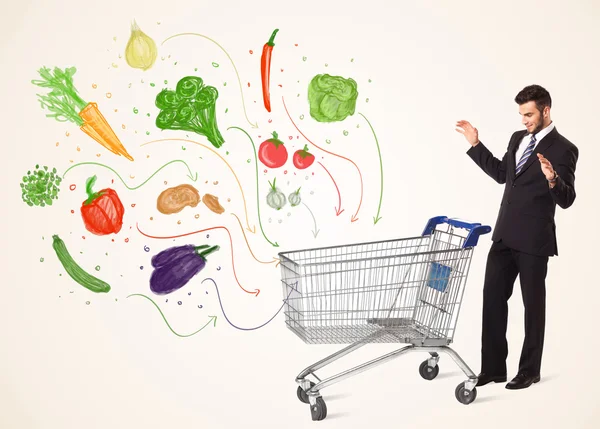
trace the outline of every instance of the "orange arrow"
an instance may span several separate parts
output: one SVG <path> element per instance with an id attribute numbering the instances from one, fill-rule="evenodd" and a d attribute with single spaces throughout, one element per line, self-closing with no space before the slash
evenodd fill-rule
<path id="1" fill-rule="evenodd" d="M 249 224 L 247 207 L 245 198 L 242 186 L 235 172 L 228 162 L 216 151 L 210 147 L 201 143 L 192 140 L 176 138 L 170 138 L 168 139 L 161 139 L 148 142 L 144 143 L 139 146 L 144 146 L 153 143 L 168 141 L 181 141 L 198 145 L 204 148 L 209 150 L 218 156 L 229 168 L 233 174 L 237 182 L 241 192 L 243 200 L 246 219 L 247 228 L 246 229 L 250 232 L 254 234 L 256 231 L 256 226 L 251 228 Z"/>
<path id="2" fill-rule="evenodd" d="M 149 238 L 158 239 L 171 239 L 178 238 L 199 233 L 215 229 L 223 229 L 227 231 L 229 237 L 231 248 L 232 265 L 235 278 L 239 286 L 244 292 L 257 295 L 260 293 L 260 289 L 256 289 L 253 291 L 246 290 L 240 283 L 237 277 L 234 260 L 233 244 L 230 232 L 226 227 L 222 226 L 218 226 L 187 233 L 173 236 L 154 236 L 147 234 L 140 230 L 140 229 L 136 221 L 136 227 L 141 234 Z"/>
<path id="3" fill-rule="evenodd" d="M 273 257 L 273 261 L 262 261 L 257 258 L 252 251 L 252 250 L 245 234 L 243 226 L 239 218 L 235 213 L 231 213 L 231 215 L 235 216 L 239 224 L 243 234 L 245 240 L 249 250 L 255 260 L 260 263 L 265 264 L 271 264 L 277 262 L 276 266 L 279 265 L 280 260 L 277 258 Z"/>

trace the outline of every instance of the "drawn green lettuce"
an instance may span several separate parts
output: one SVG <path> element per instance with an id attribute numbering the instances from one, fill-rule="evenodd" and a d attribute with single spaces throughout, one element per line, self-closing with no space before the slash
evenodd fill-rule
<path id="1" fill-rule="evenodd" d="M 342 121 L 355 113 L 356 101 L 358 96 L 357 83 L 351 78 L 346 78 L 339 76 L 332 76 L 328 74 L 318 74 L 311 81 L 308 88 L 308 96 L 310 107 L 310 115 L 316 120 L 320 122 L 331 122 Z"/>

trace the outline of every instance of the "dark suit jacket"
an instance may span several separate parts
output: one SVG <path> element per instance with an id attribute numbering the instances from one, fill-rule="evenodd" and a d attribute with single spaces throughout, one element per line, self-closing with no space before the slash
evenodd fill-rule
<path id="1" fill-rule="evenodd" d="M 555 127 L 551 132 L 539 141 L 535 149 L 518 175 L 515 175 L 516 163 L 515 154 L 522 139 L 527 132 L 526 130 L 516 131 L 510 139 L 507 151 L 500 162 L 481 141 L 466 152 L 480 168 L 499 184 L 506 184 L 492 238 L 493 242 L 502 240 L 507 246 L 516 250 L 535 255 L 544 256 L 558 255 L 558 250 L 554 217 L 557 203 L 564 210 L 572 205 L 576 197 L 574 185 L 576 164 L 579 155 L 578 148 L 559 133 Z M 541 169 L 537 154 L 540 153 L 549 160 L 559 177 L 554 188 L 550 189 L 548 182 Z"/>

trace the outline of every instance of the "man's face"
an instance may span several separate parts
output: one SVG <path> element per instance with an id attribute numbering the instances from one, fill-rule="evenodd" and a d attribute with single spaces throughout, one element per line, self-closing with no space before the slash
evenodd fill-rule
<path id="1" fill-rule="evenodd" d="M 522 117 L 522 123 L 526 128 L 529 134 L 535 134 L 540 131 L 544 128 L 544 119 L 542 113 L 538 109 L 535 101 L 530 101 L 524 104 L 519 105 L 519 112 Z M 544 111 L 548 109 L 547 106 Z"/>

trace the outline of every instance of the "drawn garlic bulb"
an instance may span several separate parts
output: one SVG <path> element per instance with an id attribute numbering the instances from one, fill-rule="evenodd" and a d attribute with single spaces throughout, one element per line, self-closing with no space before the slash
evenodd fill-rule
<path id="1" fill-rule="evenodd" d="M 300 190 L 300 188 L 294 192 L 290 193 L 288 197 L 288 201 L 289 201 L 292 207 L 294 207 L 300 204 L 301 202 L 301 197 L 299 192 Z"/>
<path id="2" fill-rule="evenodd" d="M 274 179 L 272 185 L 269 180 L 269 184 L 271 187 L 269 194 L 267 196 L 267 204 L 274 209 L 279 210 L 285 206 L 286 200 L 285 196 L 275 184 L 276 179 Z"/>
<path id="3" fill-rule="evenodd" d="M 141 69 L 145 71 L 152 67 L 157 57 L 157 48 L 154 40 L 142 31 L 134 19 L 134 21 L 131 27 L 131 35 L 125 49 L 125 57 L 128 64 L 133 68 Z"/>

